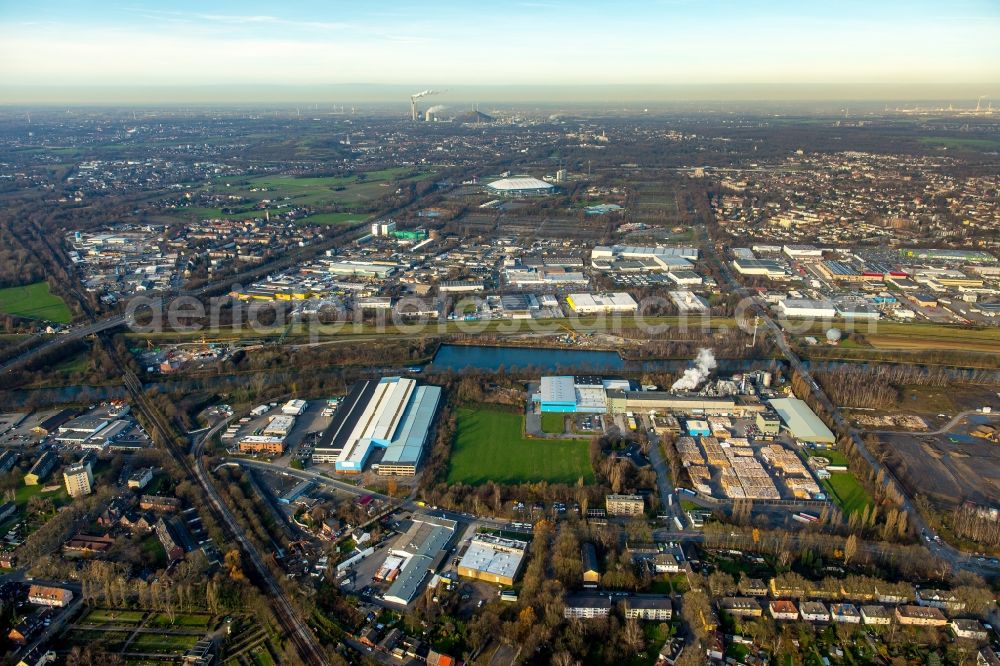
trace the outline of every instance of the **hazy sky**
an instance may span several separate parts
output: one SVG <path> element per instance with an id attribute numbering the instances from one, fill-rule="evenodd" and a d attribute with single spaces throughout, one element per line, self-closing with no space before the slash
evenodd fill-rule
<path id="1" fill-rule="evenodd" d="M 1000 0 L 617 0 L 611 3 L 582 0 L 425 0 L 234 2 L 68 0 L 0 1 L 0 86 L 179 86 L 279 84 L 310 85 L 357 83 L 451 86 L 494 84 L 658 84 L 662 85 L 783 83 L 996 84 L 1000 79 Z"/>

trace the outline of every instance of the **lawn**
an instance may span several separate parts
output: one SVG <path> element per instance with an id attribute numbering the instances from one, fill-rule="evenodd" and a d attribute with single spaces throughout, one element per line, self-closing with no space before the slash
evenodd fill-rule
<path id="1" fill-rule="evenodd" d="M 55 485 L 58 481 L 54 475 L 40 484 L 32 486 L 26 485 L 22 485 L 15 489 L 15 496 L 14 500 L 20 511 L 24 508 L 32 497 L 39 496 L 52 500 L 54 505 L 58 507 L 69 502 L 69 497 L 64 485 L 60 484 L 58 490 L 54 490 L 50 492 L 42 492 L 43 487 L 50 485 Z"/>
<path id="2" fill-rule="evenodd" d="M 872 501 L 866 490 L 862 487 L 856 477 L 851 472 L 837 472 L 831 474 L 830 478 L 823 481 L 833 500 L 839 505 L 846 516 L 858 511 L 862 511 L 866 505 L 871 505 Z"/>
<path id="3" fill-rule="evenodd" d="M 503 484 L 513 484 L 538 481 L 573 484 L 582 477 L 585 483 L 593 483 L 594 475 L 589 463 L 588 443 L 584 441 L 560 440 L 528 440 L 523 435 L 523 415 L 484 408 L 477 409 L 463 408 L 458 411 L 456 436 L 450 463 L 448 482 L 478 485 L 490 480 Z"/>
<path id="4" fill-rule="evenodd" d="M 129 636 L 129 633 L 116 631 L 103 631 L 80 629 L 71 629 L 68 633 L 64 635 L 64 639 L 69 645 L 92 646 L 99 645 L 101 650 L 117 651 L 121 649 Z"/>
<path id="5" fill-rule="evenodd" d="M 144 555 L 148 557 L 150 561 L 162 565 L 166 565 L 166 553 L 161 543 L 155 534 L 151 534 L 141 541 L 141 549 Z"/>
<path id="6" fill-rule="evenodd" d="M 831 465 L 842 465 L 846 466 L 848 464 L 848 460 L 844 454 L 838 450 L 834 449 L 816 449 L 814 450 L 808 450 L 808 455 L 825 458 L 829 460 Z"/>
<path id="7" fill-rule="evenodd" d="M 130 646 L 133 651 L 149 652 L 173 654 L 186 652 L 201 638 L 196 635 L 183 635 L 143 633 L 139 635 Z"/>
<path id="8" fill-rule="evenodd" d="M 557 413 L 545 413 L 541 415 L 541 428 L 543 432 L 551 434 L 560 434 L 564 432 L 565 428 L 565 415 Z"/>
<path id="9" fill-rule="evenodd" d="M 51 293 L 47 282 L 42 281 L 30 285 L 0 289 L 0 312 L 21 317 L 35 319 L 41 319 L 63 324 L 71 322 L 72 317 L 70 311 L 62 298 Z"/>
<path id="10" fill-rule="evenodd" d="M 143 611 L 120 610 L 114 609 L 92 609 L 79 624 L 89 624 L 93 625 L 102 624 L 114 624 L 118 625 L 127 624 L 137 624 L 141 622 L 145 614 Z"/>
<path id="11" fill-rule="evenodd" d="M 167 613 L 159 613 L 148 621 L 146 626 L 166 628 L 168 627 L 181 628 L 207 628 L 210 624 L 213 616 L 209 614 L 176 614 L 172 623 Z"/>

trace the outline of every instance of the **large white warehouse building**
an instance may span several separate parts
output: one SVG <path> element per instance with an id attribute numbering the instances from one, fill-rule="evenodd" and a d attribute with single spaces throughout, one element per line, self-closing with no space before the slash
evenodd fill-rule
<path id="1" fill-rule="evenodd" d="M 340 404 L 329 426 L 314 450 L 313 462 L 334 462 L 338 472 L 361 473 L 375 448 L 385 449 L 377 471 L 382 474 L 414 475 L 420 459 L 441 397 L 441 388 L 432 386 L 419 386 L 415 380 L 390 376 L 377 381 L 366 381 L 357 383 Z"/>

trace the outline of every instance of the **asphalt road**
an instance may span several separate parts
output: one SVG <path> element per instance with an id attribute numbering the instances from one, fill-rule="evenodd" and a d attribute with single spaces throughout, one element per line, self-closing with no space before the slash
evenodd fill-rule
<path id="1" fill-rule="evenodd" d="M 28 350 L 20 355 L 0 365 L 0 375 L 5 374 L 47 351 L 52 350 L 90 335 L 115 328 L 125 323 L 127 318 L 123 315 L 117 315 L 99 321 L 95 323 L 79 326 L 72 329 L 67 333 L 54 335 L 49 339 L 38 346 Z"/>
<path id="2" fill-rule="evenodd" d="M 650 444 L 648 457 L 656 475 L 656 482 L 662 505 L 662 512 L 669 520 L 678 519 L 683 527 L 687 522 L 680 507 L 679 498 L 674 496 L 673 501 L 668 503 L 668 497 L 674 495 L 675 489 L 672 483 L 670 471 L 662 453 L 660 449 L 660 442 L 658 434 L 648 429 L 647 434 Z"/>
<path id="3" fill-rule="evenodd" d="M 492 527 L 499 528 L 508 525 L 507 521 L 488 518 L 443 509 L 421 506 L 411 499 L 401 501 L 363 487 L 341 481 L 320 473 L 304 470 L 299 470 L 281 465 L 245 458 L 219 458 L 223 464 L 234 464 L 303 480 L 311 480 L 336 490 L 356 496 L 370 495 L 389 504 L 395 502 L 397 510 L 416 512 L 431 516 L 439 517 L 464 523 L 474 521 Z"/>

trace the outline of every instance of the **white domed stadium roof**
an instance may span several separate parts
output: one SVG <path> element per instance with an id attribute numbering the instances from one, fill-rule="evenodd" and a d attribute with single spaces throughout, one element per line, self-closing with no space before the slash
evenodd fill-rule
<path id="1" fill-rule="evenodd" d="M 519 175 L 494 181 L 486 185 L 489 189 L 500 192 L 547 191 L 554 189 L 554 186 L 542 180 L 529 176 Z"/>

